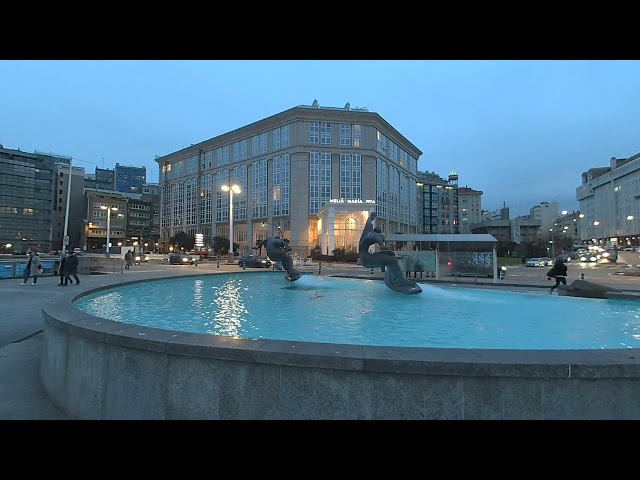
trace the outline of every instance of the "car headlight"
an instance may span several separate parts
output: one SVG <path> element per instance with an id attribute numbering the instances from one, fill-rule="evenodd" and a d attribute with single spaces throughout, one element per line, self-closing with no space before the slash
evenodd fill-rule
<path id="1" fill-rule="evenodd" d="M 502 265 L 501 270 L 506 271 L 507 268 L 504 266 L 503 267 Z"/>
<path id="2" fill-rule="evenodd" d="M 579 259 L 583 262 L 587 261 L 586 260 L 586 256 L 585 258 L 584 256 Z"/>
<path id="3" fill-rule="evenodd" d="M 267 263 L 266 260 L 261 260 L 263 261 L 261 262 L 266 264 Z"/>
<path id="4" fill-rule="evenodd" d="M 188 260 L 188 258 L 182 258 L 183 263 L 184 262 L 187 262 Z"/>
<path id="5" fill-rule="evenodd" d="M 135 261 L 140 261 L 141 259 L 141 257 L 137 256 L 135 257 Z"/>

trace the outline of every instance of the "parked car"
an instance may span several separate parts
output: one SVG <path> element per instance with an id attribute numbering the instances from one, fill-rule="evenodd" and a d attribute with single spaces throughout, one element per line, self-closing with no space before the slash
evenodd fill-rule
<path id="1" fill-rule="evenodd" d="M 543 257 L 539 258 L 545 263 L 541 266 L 553 266 L 555 262 L 552 258 L 548 257 Z"/>
<path id="2" fill-rule="evenodd" d="M 194 258 L 188 255 L 181 253 L 174 253 L 169 256 L 169 264 L 174 265 L 193 265 L 195 262 Z"/>
<path id="3" fill-rule="evenodd" d="M 528 259 L 525 265 L 527 267 L 537 267 L 546 266 L 546 262 L 540 258 L 535 257 L 537 258 L 532 258 Z"/>
<path id="4" fill-rule="evenodd" d="M 561 254 L 556 257 L 556 260 L 561 260 L 566 263 L 566 262 L 570 262 L 571 258 L 571 256 L 567 254 Z"/>
<path id="5" fill-rule="evenodd" d="M 271 268 L 272 262 L 268 258 L 264 258 L 258 257 L 254 255 L 248 255 L 240 258 L 239 257 L 238 264 L 241 267 L 264 268 Z"/>

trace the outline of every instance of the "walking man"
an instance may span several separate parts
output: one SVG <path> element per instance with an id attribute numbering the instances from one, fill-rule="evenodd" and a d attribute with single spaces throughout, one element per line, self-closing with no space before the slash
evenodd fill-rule
<path id="1" fill-rule="evenodd" d="M 65 262 L 65 279 L 64 286 L 69 282 L 73 285 L 73 282 L 69 276 L 73 276 L 75 280 L 76 285 L 80 283 L 78 276 L 78 258 L 76 253 L 74 253 L 68 257 Z"/>

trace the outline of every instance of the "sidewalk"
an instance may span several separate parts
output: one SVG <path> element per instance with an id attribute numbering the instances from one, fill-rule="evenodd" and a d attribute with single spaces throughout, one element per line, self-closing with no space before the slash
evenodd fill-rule
<path id="1" fill-rule="evenodd" d="M 220 265 L 203 263 L 198 266 L 171 266 L 150 264 L 133 268 L 123 274 L 80 276 L 81 285 L 58 286 L 58 277 L 40 277 L 36 286 L 28 285 L 22 287 L 20 279 L 0 279 L 0 420 L 57 420 L 70 419 L 50 402 L 43 387 L 39 372 L 43 337 L 43 324 L 42 307 L 60 294 L 140 279 L 162 276 L 180 276 L 184 275 L 226 273 L 242 271 L 237 265 Z M 437 282 L 433 279 L 421 278 L 414 279 L 419 283 L 489 286 L 534 289 L 549 287 L 549 283 L 542 280 L 538 284 L 526 279 L 508 278 L 496 284 L 489 278 L 445 278 Z M 321 266 L 321 274 L 362 278 L 383 278 L 383 274 L 376 268 L 373 272 L 358 265 L 326 263 Z M 638 290 L 639 278 L 626 277 L 625 286 L 619 285 L 615 286 L 627 290 Z M 296 267 L 303 273 L 318 274 L 318 265 Z"/>

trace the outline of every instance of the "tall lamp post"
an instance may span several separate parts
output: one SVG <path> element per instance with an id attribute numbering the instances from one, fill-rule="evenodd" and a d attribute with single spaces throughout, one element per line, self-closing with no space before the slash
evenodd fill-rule
<path id="1" fill-rule="evenodd" d="M 110 259 L 110 225 L 111 211 L 117 211 L 118 209 L 114 207 L 109 207 L 102 205 L 100 208 L 107 211 L 107 221 L 106 244 L 106 257 Z"/>
<path id="2" fill-rule="evenodd" d="M 238 185 L 235 184 L 230 186 L 228 185 L 222 185 L 221 187 L 222 191 L 226 192 L 228 191 L 230 196 L 229 203 L 229 233 L 230 245 L 227 263 L 231 264 L 235 263 L 233 248 L 234 235 L 233 226 L 233 195 L 234 193 L 238 194 L 242 192 Z"/>
<path id="3" fill-rule="evenodd" d="M 64 227 L 63 240 L 63 245 L 62 252 L 67 252 L 69 242 L 68 231 L 69 220 L 70 210 L 70 196 L 71 192 L 72 172 L 72 159 L 70 159 L 69 164 L 69 170 L 67 192 L 66 198 L 65 215 Z"/>

